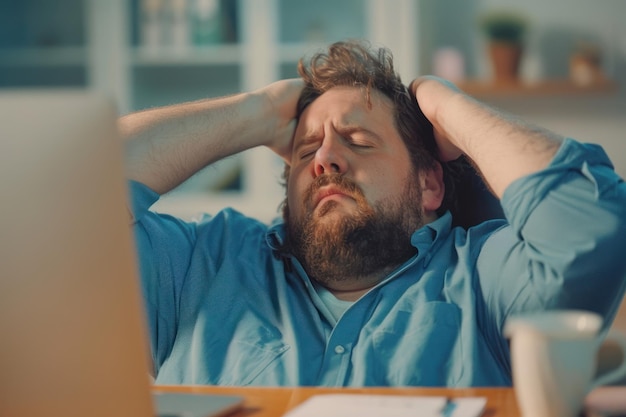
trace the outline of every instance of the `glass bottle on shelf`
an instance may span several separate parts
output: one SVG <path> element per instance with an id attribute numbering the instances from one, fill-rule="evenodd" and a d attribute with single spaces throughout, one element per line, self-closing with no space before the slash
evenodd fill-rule
<path id="1" fill-rule="evenodd" d="M 176 50 L 182 50 L 190 46 L 191 42 L 191 34 L 190 15 L 188 7 L 188 0 L 169 0 L 168 9 L 169 20 L 168 21 L 169 44 Z"/>
<path id="2" fill-rule="evenodd" d="M 142 0 L 140 8 L 140 42 L 142 46 L 149 50 L 157 50 L 161 47 L 162 41 L 162 13 L 163 7 L 162 0 Z"/>
<path id="3" fill-rule="evenodd" d="M 191 28 L 193 44 L 201 46 L 215 44 L 222 42 L 222 29 L 220 0 L 192 0 L 191 12 L 192 20 Z"/>

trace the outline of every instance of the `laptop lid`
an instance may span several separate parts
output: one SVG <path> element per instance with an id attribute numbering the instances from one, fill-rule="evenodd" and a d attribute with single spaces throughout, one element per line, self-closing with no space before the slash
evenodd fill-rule
<path id="1" fill-rule="evenodd" d="M 147 344 L 126 200 L 126 184 L 123 178 L 121 146 L 116 134 L 116 114 L 108 99 L 82 92 L 0 92 L 0 258 L 0 416 L 97 417 L 153 417 L 152 400 L 149 387 Z"/>
<path id="2" fill-rule="evenodd" d="M 149 355 L 146 341 L 143 303 L 141 299 L 127 204 L 127 188 L 123 173 L 122 147 L 117 134 L 115 110 L 108 99 L 84 92 L 30 92 L 0 93 L 0 194 L 2 198 L 0 217 L 0 416 L 95 417 L 166 417 L 178 416 L 193 417 L 220 416 L 241 408 L 244 399 L 240 396 L 173 393 L 151 393 L 148 372 Z"/>

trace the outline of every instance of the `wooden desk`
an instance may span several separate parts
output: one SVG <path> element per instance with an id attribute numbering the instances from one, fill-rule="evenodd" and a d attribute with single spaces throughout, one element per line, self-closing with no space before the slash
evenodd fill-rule
<path id="1" fill-rule="evenodd" d="M 234 417 L 279 417 L 308 398 L 316 394 L 339 393 L 357 393 L 402 395 L 447 396 L 452 398 L 463 397 L 487 397 L 487 403 L 483 417 L 519 417 L 519 412 L 513 389 L 509 388 L 482 388 L 460 389 L 426 388 L 349 388 L 343 389 L 300 387 L 290 388 L 244 387 L 184 386 L 154 386 L 155 391 L 195 393 L 238 395 L 245 397 L 244 410 L 230 415 Z"/>

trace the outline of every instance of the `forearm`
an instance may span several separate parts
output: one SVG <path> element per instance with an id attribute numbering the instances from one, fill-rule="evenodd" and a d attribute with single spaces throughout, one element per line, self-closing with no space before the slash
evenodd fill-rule
<path id="1" fill-rule="evenodd" d="M 455 150 L 466 155 L 475 164 L 494 193 L 501 198 L 506 188 L 517 179 L 543 169 L 548 165 L 558 149 L 562 141 L 561 137 L 548 131 L 528 124 L 511 116 L 501 114 L 468 96 L 437 81 L 429 80 L 418 83 L 416 94 L 418 102 L 425 114 L 434 125 L 440 148 L 452 158 Z"/>
<path id="2" fill-rule="evenodd" d="M 118 123 L 126 148 L 126 168 L 128 178 L 143 183 L 158 193 L 162 194 L 174 188 L 202 168 L 222 158 L 263 144 L 263 130 L 270 130 L 267 126 L 273 119 L 264 115 L 261 98 L 253 94 L 241 94 L 217 99 L 204 100 L 148 110 L 131 114 L 121 118 Z"/>
<path id="3" fill-rule="evenodd" d="M 506 188 L 515 180 L 538 171 L 547 167 L 560 145 L 562 138 L 550 132 L 527 124 L 510 116 L 504 116 L 464 95 L 459 94 L 450 99 L 448 106 L 440 112 L 439 121 L 441 128 L 459 149 L 472 160 L 496 195 L 501 198 Z"/>

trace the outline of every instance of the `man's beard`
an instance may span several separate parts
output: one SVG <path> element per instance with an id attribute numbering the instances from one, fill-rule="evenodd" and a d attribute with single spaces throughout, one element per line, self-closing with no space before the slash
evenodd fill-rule
<path id="1" fill-rule="evenodd" d="M 371 280 L 372 275 L 388 273 L 414 255 L 416 250 L 411 244 L 411 237 L 414 231 L 423 225 L 423 217 L 421 205 L 421 190 L 415 174 L 411 173 L 407 179 L 404 192 L 398 198 L 381 202 L 374 207 L 369 205 L 359 187 L 349 179 L 339 174 L 322 175 L 316 178 L 304 196 L 304 206 L 306 211 L 304 218 L 294 219 L 287 206 L 284 215 L 288 230 L 287 248 L 302 264 L 309 276 L 325 286 L 333 287 L 333 283 L 340 283 L 354 278 Z M 313 204 L 313 199 L 319 188 L 331 183 L 342 192 L 356 200 L 356 212 L 350 215 L 341 215 L 335 220 L 323 218 L 340 204 L 333 200 L 322 202 L 316 213 Z"/>

